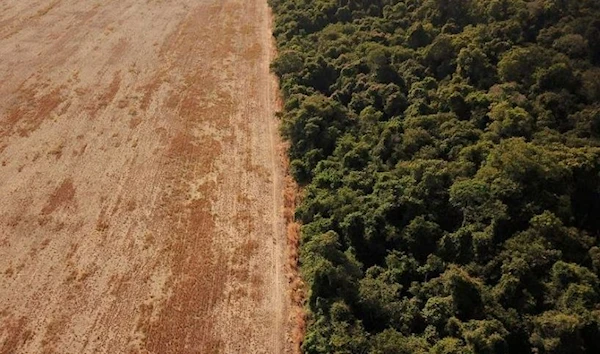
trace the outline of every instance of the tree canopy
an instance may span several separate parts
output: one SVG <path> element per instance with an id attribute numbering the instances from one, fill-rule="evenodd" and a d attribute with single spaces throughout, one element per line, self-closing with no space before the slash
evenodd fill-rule
<path id="1" fill-rule="evenodd" d="M 303 347 L 305 353 L 440 353 L 542 353 L 600 353 L 600 1 L 586 0 L 269 0 L 275 14 L 274 34 L 280 51 L 271 68 L 279 76 L 284 102 L 282 133 L 290 142 L 290 170 L 303 189 L 303 198 L 295 214 L 302 225 L 300 264 L 308 292 L 309 321 Z"/>

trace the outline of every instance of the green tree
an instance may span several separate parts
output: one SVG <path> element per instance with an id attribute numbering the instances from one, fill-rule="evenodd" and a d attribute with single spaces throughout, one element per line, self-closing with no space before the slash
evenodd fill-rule
<path id="1" fill-rule="evenodd" d="M 549 311 L 537 316 L 533 320 L 533 330 L 530 341 L 536 352 L 542 354 L 570 354 L 585 353 L 585 349 L 581 334 L 583 327 L 583 322 L 578 316 L 565 314 L 557 311 Z"/>
<path id="2" fill-rule="evenodd" d="M 548 53 L 543 49 L 537 46 L 530 46 L 528 47 L 517 47 L 504 54 L 498 65 L 498 72 L 501 79 L 505 82 L 513 81 L 523 84 L 531 84 L 533 74 L 538 68 L 547 66 L 549 59 Z"/>

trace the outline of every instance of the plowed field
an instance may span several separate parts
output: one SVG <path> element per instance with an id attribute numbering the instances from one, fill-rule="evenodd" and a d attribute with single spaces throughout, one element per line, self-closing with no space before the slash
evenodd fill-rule
<path id="1" fill-rule="evenodd" d="M 30 0 L 0 0 L 0 353 L 289 353 L 289 305 L 284 267 L 286 248 L 283 212 L 283 171 L 278 150 L 276 80 L 268 73 L 272 49 L 269 10 L 265 0 Z"/>

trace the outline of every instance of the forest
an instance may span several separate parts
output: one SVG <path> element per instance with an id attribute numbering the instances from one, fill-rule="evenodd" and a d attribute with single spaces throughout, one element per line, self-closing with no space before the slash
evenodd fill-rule
<path id="1" fill-rule="evenodd" d="M 300 267 L 306 287 L 307 328 L 302 347 L 304 353 L 434 354 L 567 353 L 600 353 L 600 0 L 268 0 L 274 12 L 274 35 L 279 51 L 271 69 L 279 78 L 285 106 L 280 114 L 283 135 L 289 142 L 290 171 L 302 189 L 302 198 L 295 216 L 301 224 Z"/>

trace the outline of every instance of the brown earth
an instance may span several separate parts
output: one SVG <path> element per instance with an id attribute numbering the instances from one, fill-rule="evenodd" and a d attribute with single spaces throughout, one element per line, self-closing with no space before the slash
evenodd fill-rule
<path id="1" fill-rule="evenodd" d="M 0 353 L 292 353 L 289 288 L 286 278 L 286 230 L 284 214 L 284 172 L 278 150 L 276 80 L 268 73 L 272 49 L 269 10 L 265 0 L 36 0 L 28 1 L 8 0 L 0 2 Z"/>

